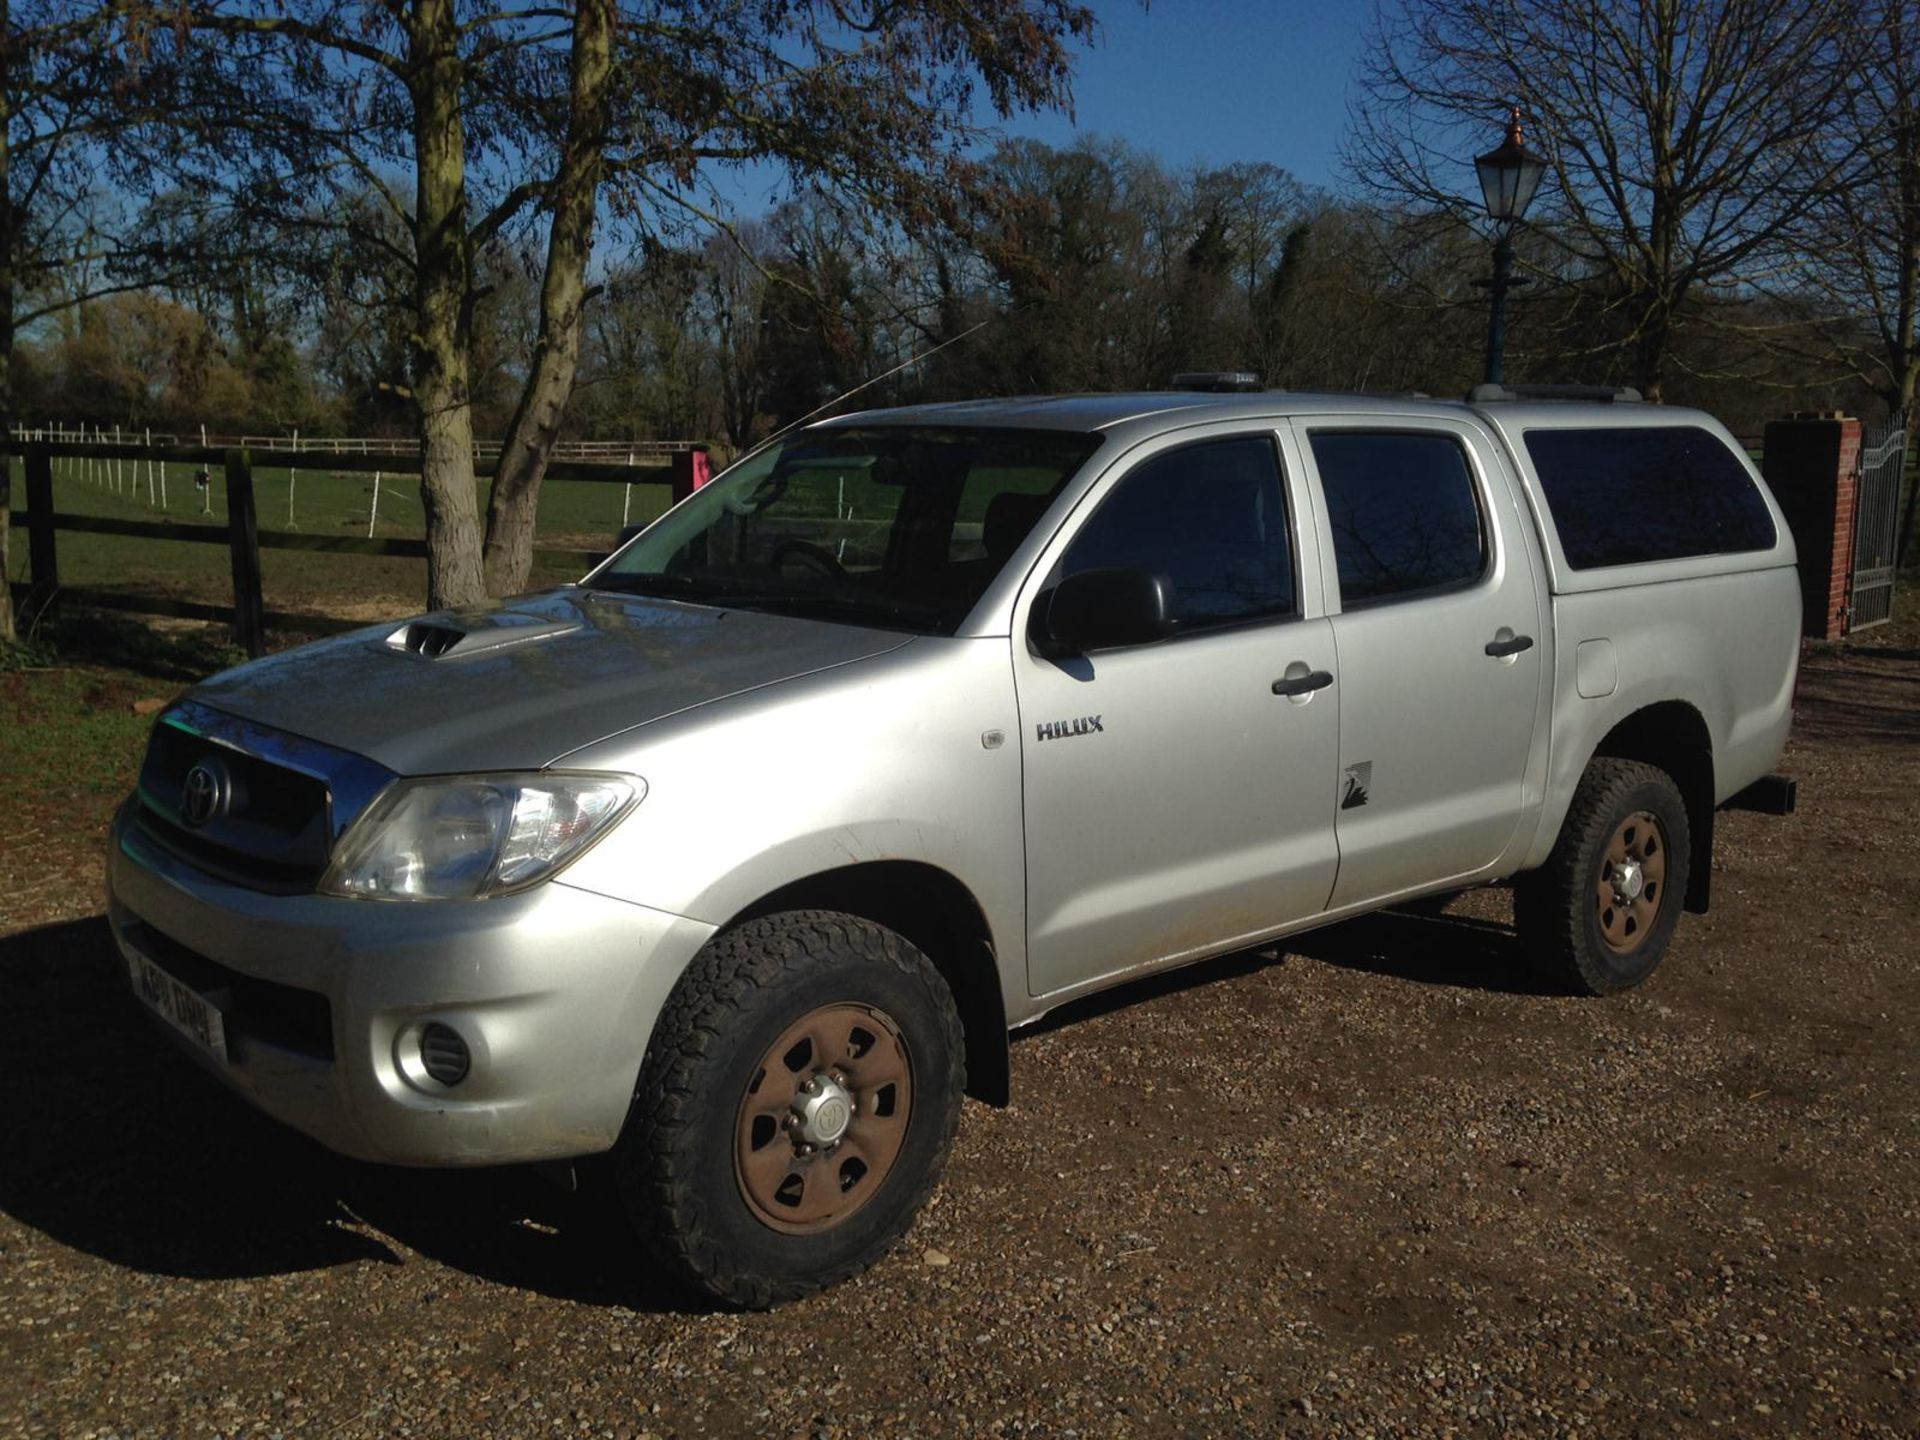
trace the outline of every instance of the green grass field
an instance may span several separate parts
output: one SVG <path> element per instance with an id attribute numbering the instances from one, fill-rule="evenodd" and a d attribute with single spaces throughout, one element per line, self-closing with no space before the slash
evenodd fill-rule
<path id="1" fill-rule="evenodd" d="M 260 530 L 357 537 L 379 538 L 421 538 L 422 522 L 417 476 L 395 473 L 379 476 L 378 516 L 373 516 L 375 475 L 289 470 L 258 464 L 253 475 Z M 190 543 L 62 530 L 57 537 L 61 584 L 217 604 L 232 603 L 230 560 L 225 544 Z M 224 536 L 227 520 L 225 476 L 215 466 L 206 492 L 194 486 L 195 465 L 127 462 L 115 473 L 111 462 L 55 461 L 54 506 L 63 512 L 161 523 L 187 534 L 206 532 Z M 262 549 L 263 590 L 268 609 L 354 616 L 372 607 L 389 614 L 417 609 L 425 597 L 424 560 L 268 549 Z M 579 549 L 610 548 L 622 525 L 623 505 L 630 524 L 651 520 L 667 507 L 668 487 L 658 483 L 624 485 L 551 479 L 542 490 L 536 543 Z M 10 552 L 11 580 L 27 579 L 25 489 L 17 460 L 13 463 L 16 537 Z M 571 560 L 536 557 L 533 581 L 539 586 L 576 578 L 581 567 Z M 485 504 L 484 481 L 476 498 Z"/>
<path id="2" fill-rule="evenodd" d="M 416 475 L 297 471 L 260 462 L 253 471 L 257 520 L 262 533 L 420 539 L 424 530 Z M 206 489 L 195 486 L 196 465 L 176 462 L 55 460 L 54 507 L 64 513 L 161 523 L 183 534 L 224 538 L 227 522 L 226 482 L 220 467 L 212 467 Z M 209 604 L 232 603 L 230 556 L 225 543 L 194 543 L 64 530 L 56 534 L 61 585 Z M 268 609 L 354 619 L 410 612 L 425 602 L 424 560 L 262 548 L 263 598 Z M 578 550 L 610 549 L 623 525 L 651 521 L 666 509 L 670 493 L 664 483 L 621 484 L 553 479 L 542 487 L 536 544 Z M 795 506 L 879 520 L 898 504 L 898 488 L 876 484 L 862 472 L 818 480 Z M 28 579 L 27 509 L 23 475 L 14 461 L 15 539 L 10 556 L 11 580 Z M 537 588 L 578 578 L 582 567 L 574 558 L 537 555 L 530 583 Z M 976 527 L 987 495 L 1009 483 L 1006 474 L 995 470 L 993 484 L 967 487 L 961 520 Z M 1046 471 L 1017 471 L 1014 489 L 1048 488 L 1057 476 Z M 479 482 L 476 502 L 485 505 L 485 481 Z"/>
<path id="3" fill-rule="evenodd" d="M 261 530 L 364 537 L 389 538 L 421 538 L 422 522 L 416 476 L 399 473 L 381 475 L 377 520 L 372 513 L 375 477 L 369 473 L 300 471 L 263 464 L 254 471 L 257 515 Z M 62 585 L 212 604 L 232 603 L 230 559 L 225 543 L 190 543 L 62 530 L 56 536 Z M 416 611 L 425 603 L 425 562 L 417 559 L 269 549 L 260 552 L 267 609 L 351 619 L 370 619 Z M 152 522 L 223 539 L 227 520 L 224 476 L 215 466 L 206 492 L 196 489 L 193 464 L 125 461 L 116 475 L 110 463 L 61 459 L 54 464 L 55 506 L 64 512 Z M 667 486 L 550 480 L 542 489 L 536 543 L 581 550 L 610 548 L 623 524 L 651 521 L 668 506 Z M 793 500 L 793 509 L 845 514 L 850 521 L 883 518 L 897 503 L 897 494 L 863 474 L 823 475 Z M 1004 487 L 1043 490 L 1052 482 L 1049 471 L 995 471 L 993 483 L 963 493 L 960 519 L 965 527 L 977 525 L 987 494 Z M 14 462 L 15 535 L 10 550 L 10 580 L 28 579 L 25 489 L 18 460 Z M 1920 626 L 1920 565 L 1902 574 L 1891 633 L 1905 634 Z M 576 579 L 582 568 L 574 559 L 537 556 L 530 583 L 535 588 Z M 1907 486 L 1920 485 L 1920 462 L 1909 465 Z M 484 505 L 484 480 L 477 498 Z"/>

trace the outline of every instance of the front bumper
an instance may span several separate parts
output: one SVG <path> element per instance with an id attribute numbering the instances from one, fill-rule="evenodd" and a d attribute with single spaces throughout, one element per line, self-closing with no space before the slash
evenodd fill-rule
<path id="1" fill-rule="evenodd" d="M 482 901 L 409 903 L 266 894 L 221 882 L 159 847 L 131 823 L 131 803 L 115 818 L 108 862 L 108 915 L 116 943 L 175 971 L 220 967 L 233 979 L 226 1064 L 188 1045 L 210 1070 L 269 1114 L 352 1157 L 409 1165 L 476 1165 L 568 1158 L 610 1149 L 625 1119 L 652 1026 L 674 982 L 715 927 L 551 881 L 520 894 Z M 419 1029 L 430 1020 L 454 1028 L 472 1051 L 471 1072 L 455 1086 L 441 1086 L 423 1073 L 417 1059 Z"/>

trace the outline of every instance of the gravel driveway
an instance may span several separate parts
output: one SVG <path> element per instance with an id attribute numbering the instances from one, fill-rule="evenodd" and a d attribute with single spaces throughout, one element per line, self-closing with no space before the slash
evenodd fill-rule
<path id="1" fill-rule="evenodd" d="M 1015 1109 L 969 1107 L 947 1183 L 901 1250 L 856 1282 L 772 1315 L 707 1314 L 663 1291 L 595 1206 L 525 1173 L 417 1174 L 346 1163 L 257 1117 L 191 1068 L 130 1009 L 96 917 L 15 933 L 0 954 L 0 1433 L 61 1436 L 914 1435 L 1877 1435 L 1920 1434 L 1920 1039 L 1920 653 L 1869 649 L 1809 664 L 1789 769 L 1803 780 L 1796 818 L 1723 817 L 1712 915 L 1687 918 L 1661 974 L 1633 995 L 1599 1002 L 1536 994 L 1495 890 L 1457 900 L 1442 917 L 1386 915 L 1190 970 L 1065 1014 L 1014 1046 Z"/>

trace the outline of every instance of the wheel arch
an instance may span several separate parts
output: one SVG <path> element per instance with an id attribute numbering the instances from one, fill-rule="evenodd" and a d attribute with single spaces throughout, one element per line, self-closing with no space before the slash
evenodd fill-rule
<path id="1" fill-rule="evenodd" d="M 1656 766 L 1672 777 L 1686 805 L 1690 833 L 1689 880 L 1683 908 L 1698 914 L 1709 909 L 1715 809 L 1714 759 L 1711 732 L 1702 713 L 1686 701 L 1668 700 L 1646 705 L 1622 719 L 1598 742 L 1589 760 L 1602 756 L 1639 761 Z"/>
<path id="2" fill-rule="evenodd" d="M 983 908 L 964 884 L 944 869 L 919 861 L 885 860 L 864 862 L 816 873 L 783 885 L 752 902 L 722 926 L 722 931 L 766 915 L 794 909 L 825 909 L 855 915 L 891 929 L 924 952 L 946 980 L 955 1000 L 964 1036 L 968 1095 L 999 1108 L 1010 1103 L 1010 1048 L 996 947 Z"/>

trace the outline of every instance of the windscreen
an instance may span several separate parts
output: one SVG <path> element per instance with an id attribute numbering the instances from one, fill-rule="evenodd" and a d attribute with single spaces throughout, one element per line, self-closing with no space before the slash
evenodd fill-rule
<path id="1" fill-rule="evenodd" d="M 633 541 L 586 581 L 594 589 L 655 595 L 727 607 L 771 610 L 932 634 L 953 634 L 1010 556 L 1099 443 L 1095 436 L 1059 432 L 961 428 L 872 427 L 819 429 L 776 443 L 736 465 Z"/>

